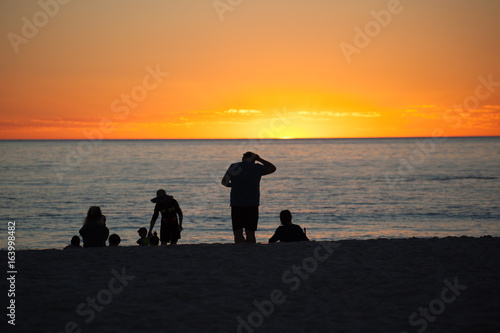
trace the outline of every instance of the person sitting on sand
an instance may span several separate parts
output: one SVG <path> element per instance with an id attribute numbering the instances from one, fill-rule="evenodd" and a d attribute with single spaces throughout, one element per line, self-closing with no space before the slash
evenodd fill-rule
<path id="1" fill-rule="evenodd" d="M 280 214 L 281 225 L 276 230 L 273 236 L 269 239 L 269 243 L 271 243 L 279 241 L 283 242 L 304 241 L 309 241 L 309 240 L 300 226 L 296 224 L 292 224 L 292 216 L 290 210 L 283 210 Z"/>
<path id="2" fill-rule="evenodd" d="M 149 237 L 149 242 L 150 246 L 158 246 L 160 241 L 158 235 L 157 237 L 157 233 L 156 230 L 150 238 Z"/>
<path id="3" fill-rule="evenodd" d="M 151 237 L 153 228 L 160 213 L 161 214 L 160 240 L 162 245 L 167 245 L 168 241 L 174 246 L 181 237 L 180 233 L 183 229 L 182 225 L 183 219 L 183 213 L 177 201 L 172 197 L 174 196 L 167 195 L 165 190 L 161 189 L 157 191 L 157 197 L 152 199 L 151 202 L 156 203 L 150 225 L 148 236 Z"/>
<path id="4" fill-rule="evenodd" d="M 105 247 L 109 234 L 109 230 L 106 226 L 106 218 L 102 213 L 100 207 L 96 206 L 91 206 L 88 211 L 87 216 L 84 221 L 84 225 L 79 232 L 83 239 L 84 247 Z"/>
<path id="5" fill-rule="evenodd" d="M 120 244 L 121 240 L 120 236 L 116 234 L 113 234 L 109 236 L 109 246 L 118 246 Z"/>
<path id="6" fill-rule="evenodd" d="M 147 246 L 150 244 L 149 239 L 147 236 L 147 230 L 145 227 L 141 227 L 138 231 L 140 238 L 137 242 L 140 246 Z"/>
<path id="7" fill-rule="evenodd" d="M 82 248 L 80 244 L 80 237 L 77 235 L 76 235 L 72 237 L 71 242 L 70 244 L 63 248 L 63 250 L 71 249 L 76 248 Z"/>

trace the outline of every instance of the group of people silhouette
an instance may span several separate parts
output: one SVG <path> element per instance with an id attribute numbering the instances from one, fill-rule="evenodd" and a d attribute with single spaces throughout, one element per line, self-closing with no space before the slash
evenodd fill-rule
<path id="1" fill-rule="evenodd" d="M 245 152 L 242 157 L 242 161 L 230 165 L 221 181 L 222 185 L 231 188 L 230 199 L 232 226 L 235 243 L 256 243 L 255 233 L 258 223 L 260 199 L 260 183 L 261 177 L 276 172 L 276 167 L 270 162 L 263 159 L 258 155 L 252 152 Z M 154 212 L 150 222 L 149 232 L 144 226 L 137 231 L 140 237 L 136 244 L 144 246 L 166 245 L 170 244 L 175 245 L 181 237 L 183 217 L 183 213 L 178 202 L 162 188 L 156 192 L 156 197 L 150 200 L 155 204 Z M 106 218 L 102 213 L 101 208 L 97 206 L 90 206 L 83 226 L 79 232 L 83 240 L 83 247 L 105 247 L 109 237 L 109 246 L 118 246 L 121 241 L 120 237 L 116 234 L 109 235 L 109 230 L 106 225 Z M 277 228 L 273 236 L 269 239 L 269 243 L 277 242 L 308 241 L 306 234 L 300 226 L 292 223 L 292 213 L 288 210 L 283 210 L 280 214 L 281 225 Z M 80 236 L 74 235 L 70 244 L 66 248 L 80 248 Z M 157 220 L 161 214 L 160 237 L 153 230 Z"/>

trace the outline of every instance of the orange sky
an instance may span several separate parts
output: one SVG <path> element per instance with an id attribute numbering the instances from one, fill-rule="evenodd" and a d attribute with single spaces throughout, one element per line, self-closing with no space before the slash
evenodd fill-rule
<path id="1" fill-rule="evenodd" d="M 119 0 L 51 0 L 29 1 L 0 1 L 0 70 L 0 139 L 167 138 L 274 138 L 431 136 L 434 129 L 441 128 L 446 136 L 500 135 L 500 2 L 496 0 L 400 0 L 352 0 L 241 0 L 143 1 Z"/>

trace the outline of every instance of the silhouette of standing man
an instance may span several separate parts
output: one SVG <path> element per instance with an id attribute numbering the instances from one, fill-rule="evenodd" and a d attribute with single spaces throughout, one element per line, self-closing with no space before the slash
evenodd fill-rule
<path id="1" fill-rule="evenodd" d="M 260 180 L 262 176 L 276 172 L 276 167 L 271 163 L 261 158 L 257 154 L 250 152 L 246 152 L 242 158 L 242 162 L 231 164 L 222 179 L 221 184 L 231 188 L 230 198 L 232 225 L 235 243 L 247 242 L 250 243 L 256 243 L 255 233 L 257 226 L 259 213 L 260 193 Z M 246 239 L 243 233 L 243 229 L 245 229 Z M 255 163 L 256 161 L 263 164 Z"/>

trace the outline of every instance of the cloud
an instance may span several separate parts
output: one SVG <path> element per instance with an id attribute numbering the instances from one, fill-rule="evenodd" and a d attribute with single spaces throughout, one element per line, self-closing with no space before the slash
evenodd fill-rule
<path id="1" fill-rule="evenodd" d="M 344 112 L 324 111 L 299 111 L 295 112 L 289 112 L 287 113 L 291 115 L 306 116 L 311 116 L 316 117 L 320 116 L 327 117 L 380 117 L 380 113 L 376 112 L 367 111 L 365 112 Z"/>
<path id="2" fill-rule="evenodd" d="M 230 109 L 226 111 L 224 111 L 224 113 L 233 114 L 261 114 L 262 112 L 258 110 L 254 110 L 238 109 L 240 110 L 234 109 Z"/>
<path id="3" fill-rule="evenodd" d="M 0 121 L 0 130 L 13 130 L 17 129 L 28 130 L 37 130 L 60 129 L 74 129 L 83 128 L 91 126 L 99 126 L 101 119 L 88 118 L 33 118 L 35 119 L 23 120 L 6 120 Z"/>
<path id="4" fill-rule="evenodd" d="M 429 119 L 440 120 L 446 121 L 455 117 L 461 117 L 461 126 L 473 128 L 498 128 L 500 125 L 500 105 L 487 105 L 473 110 L 459 109 L 454 109 L 447 107 L 424 105 L 417 106 L 413 105 L 411 109 L 407 109 L 402 114 L 403 117 L 409 117 Z"/>
<path id="5" fill-rule="evenodd" d="M 356 117 L 380 117 L 380 113 L 376 112 L 354 112 L 349 116 Z"/>
<path id="6" fill-rule="evenodd" d="M 472 127 L 485 128 L 500 128 L 500 105 L 490 105 L 487 107 L 475 110 L 468 112 L 468 116 L 466 120 L 466 124 Z"/>
<path id="7" fill-rule="evenodd" d="M 410 105 L 409 108 L 435 108 L 436 106 L 437 105 L 429 104 L 422 104 L 420 105 Z"/>

